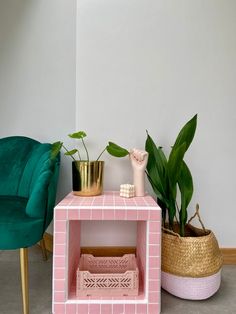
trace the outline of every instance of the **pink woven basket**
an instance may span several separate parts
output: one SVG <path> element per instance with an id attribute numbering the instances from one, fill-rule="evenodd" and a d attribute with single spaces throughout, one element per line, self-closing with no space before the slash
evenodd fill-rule
<path id="1" fill-rule="evenodd" d="M 78 297 L 81 296 L 138 296 L 139 278 L 139 273 L 135 256 L 134 254 L 126 254 L 122 257 L 95 257 L 89 254 L 82 254 L 80 260 L 76 276 L 76 293 Z"/>
<path id="2" fill-rule="evenodd" d="M 174 275 L 163 271 L 161 272 L 162 288 L 174 295 L 180 298 L 192 300 L 203 300 L 208 298 L 215 294 L 218 290 L 220 286 L 221 280 L 221 269 L 217 273 L 210 276 L 199 278 L 183 277 Z"/>

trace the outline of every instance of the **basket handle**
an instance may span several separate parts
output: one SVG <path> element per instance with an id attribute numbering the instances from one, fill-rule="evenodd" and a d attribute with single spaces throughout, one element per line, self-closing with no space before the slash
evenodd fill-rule
<path id="1" fill-rule="evenodd" d="M 162 230 L 165 231 L 166 231 L 166 232 L 178 237 L 180 240 L 181 238 L 181 236 L 177 233 L 173 231 L 162 226 Z"/>
<path id="2" fill-rule="evenodd" d="M 196 204 L 196 211 L 194 215 L 188 220 L 188 224 L 190 224 L 191 221 L 197 216 L 200 223 L 205 234 L 207 233 L 203 223 L 200 216 L 199 211 L 199 204 Z"/>

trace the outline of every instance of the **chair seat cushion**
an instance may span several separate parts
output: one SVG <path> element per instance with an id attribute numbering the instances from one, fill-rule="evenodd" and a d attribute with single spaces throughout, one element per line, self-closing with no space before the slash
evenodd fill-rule
<path id="1" fill-rule="evenodd" d="M 31 246 L 38 242 L 42 238 L 43 230 L 43 219 L 29 217 L 26 213 L 25 210 L 28 200 L 27 198 L 16 196 L 0 196 L 0 249 L 14 249 Z"/>

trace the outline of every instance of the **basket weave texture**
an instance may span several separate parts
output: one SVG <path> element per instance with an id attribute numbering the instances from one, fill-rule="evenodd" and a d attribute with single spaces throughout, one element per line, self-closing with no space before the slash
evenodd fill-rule
<path id="1" fill-rule="evenodd" d="M 211 276 L 219 271 L 222 266 L 223 259 L 215 236 L 212 231 L 208 230 L 205 235 L 202 230 L 192 226 L 193 225 L 188 225 L 194 232 L 197 236 L 181 237 L 163 231 L 162 236 L 162 271 L 184 277 L 191 277 L 195 278 Z"/>

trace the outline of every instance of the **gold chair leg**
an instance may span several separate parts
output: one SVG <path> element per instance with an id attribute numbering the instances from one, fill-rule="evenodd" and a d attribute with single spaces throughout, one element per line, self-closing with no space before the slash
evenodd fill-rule
<path id="1" fill-rule="evenodd" d="M 29 314 L 29 296 L 28 277 L 28 249 L 26 248 L 21 248 L 20 251 L 20 256 L 21 274 L 22 291 L 23 309 L 23 313 L 25 314 Z"/>
<path id="2" fill-rule="evenodd" d="M 42 252 L 43 260 L 46 261 L 48 259 L 47 252 L 45 245 L 45 242 L 43 237 L 40 241 L 40 245 Z"/>

